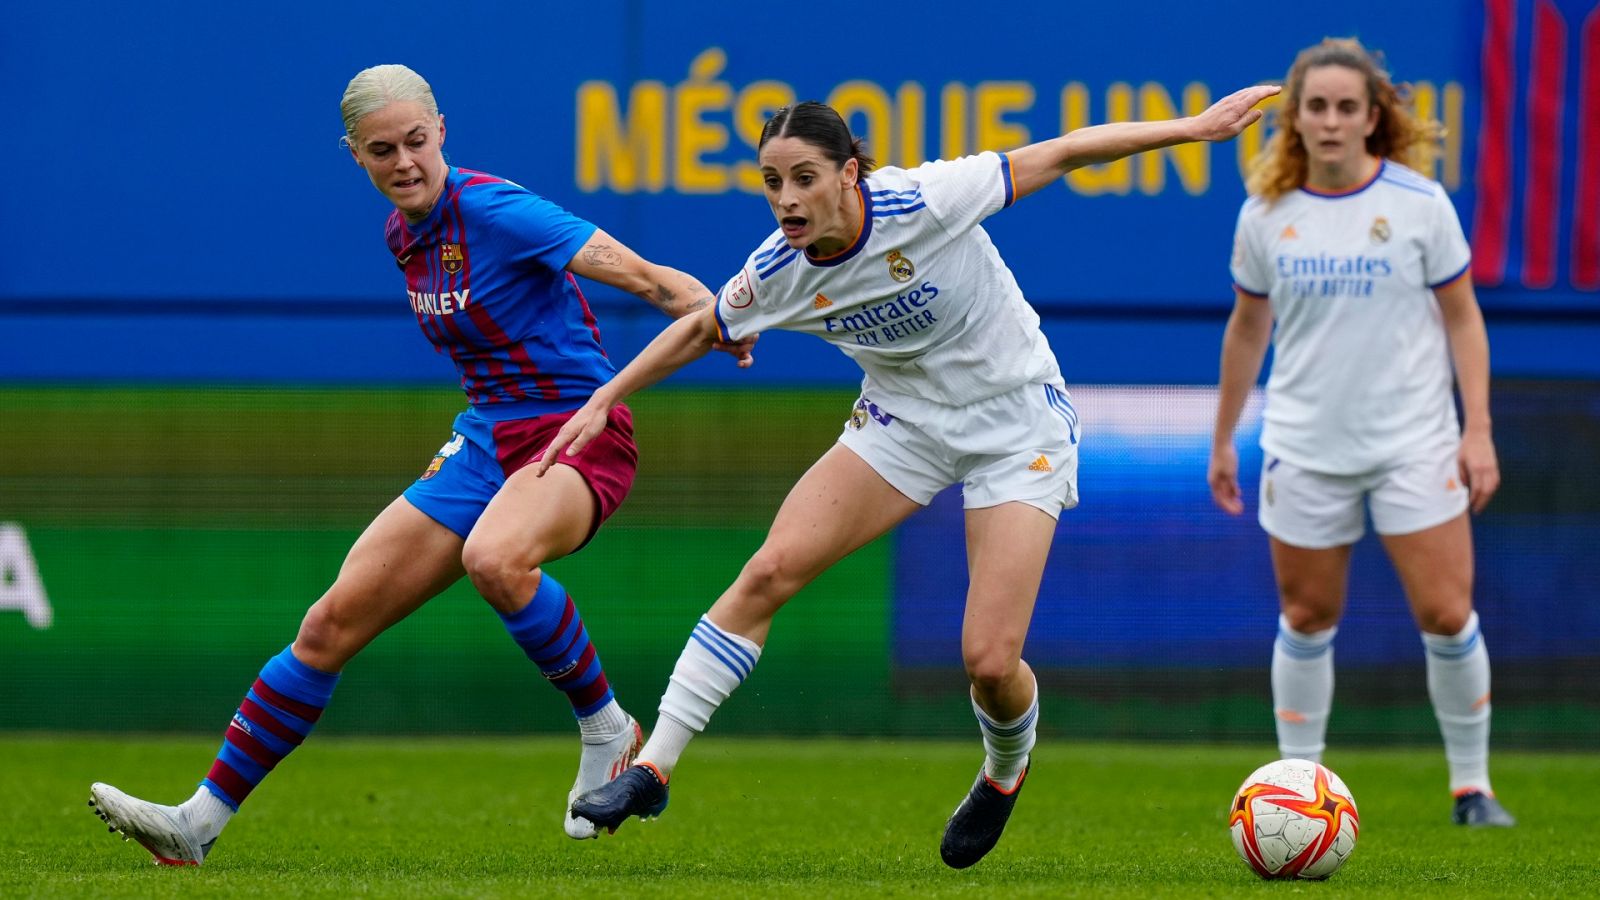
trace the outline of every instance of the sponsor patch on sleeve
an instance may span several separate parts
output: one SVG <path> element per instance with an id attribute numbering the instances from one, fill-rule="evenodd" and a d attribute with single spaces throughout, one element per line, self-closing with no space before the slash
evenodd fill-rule
<path id="1" fill-rule="evenodd" d="M 742 309 L 750 306 L 754 298 L 753 289 L 750 282 L 747 270 L 741 270 L 728 284 L 724 292 L 724 299 L 728 306 L 735 309 Z"/>

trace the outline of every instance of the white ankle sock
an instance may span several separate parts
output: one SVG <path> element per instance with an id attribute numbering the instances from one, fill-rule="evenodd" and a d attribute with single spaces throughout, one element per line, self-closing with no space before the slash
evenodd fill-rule
<path id="1" fill-rule="evenodd" d="M 1032 701 L 1025 714 L 1009 721 L 996 721 L 979 706 L 974 696 L 972 706 L 979 724 L 986 753 L 984 772 L 1002 791 L 1011 792 L 1025 771 L 1029 754 L 1036 742 L 1038 712 L 1039 706 L 1036 684 Z"/>
<path id="2" fill-rule="evenodd" d="M 199 843 L 203 845 L 214 841 L 236 812 L 202 785 L 193 796 L 178 807 L 181 819 L 190 827 Z"/>
<path id="3" fill-rule="evenodd" d="M 589 716 L 578 719 L 581 738 L 588 743 L 604 743 L 619 734 L 627 725 L 629 717 L 614 698 L 606 706 Z"/>

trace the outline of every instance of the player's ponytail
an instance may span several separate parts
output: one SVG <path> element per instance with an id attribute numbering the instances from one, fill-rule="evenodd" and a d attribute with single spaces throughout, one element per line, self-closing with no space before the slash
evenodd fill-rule
<path id="1" fill-rule="evenodd" d="M 366 116 L 383 108 L 393 102 L 414 102 L 420 105 L 429 117 L 437 117 L 438 109 L 430 86 L 419 74 L 404 65 L 390 64 L 375 66 L 362 70 L 350 81 L 344 93 L 340 106 L 346 134 L 341 143 L 355 141 L 358 124 Z"/>
<path id="2" fill-rule="evenodd" d="M 758 144 L 758 151 L 775 137 L 791 137 L 799 139 L 817 148 L 829 159 L 841 167 L 850 159 L 856 159 L 859 167 L 858 178 L 864 178 L 876 165 L 875 160 L 868 154 L 864 139 L 852 135 L 846 122 L 834 109 L 820 102 L 808 100 L 779 109 L 764 126 Z"/>

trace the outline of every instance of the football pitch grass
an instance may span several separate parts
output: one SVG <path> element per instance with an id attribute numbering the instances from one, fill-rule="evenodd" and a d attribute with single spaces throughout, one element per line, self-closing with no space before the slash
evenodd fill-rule
<path id="1" fill-rule="evenodd" d="M 945 869 L 936 852 L 944 821 L 970 784 L 981 754 L 977 741 L 700 739 L 674 777 L 671 805 L 657 822 L 630 821 L 616 835 L 579 843 L 565 837 L 558 822 L 577 756 L 575 738 L 313 738 L 253 795 L 201 869 L 159 869 L 142 848 L 108 833 L 86 804 L 90 782 L 101 780 L 162 803 L 189 796 L 217 746 L 215 738 L 48 736 L 0 737 L 0 896 L 639 897 L 1244 896 L 1595 896 L 1600 887 L 1595 801 L 1600 794 L 1600 756 L 1500 752 L 1493 758 L 1497 792 L 1521 822 L 1510 830 L 1469 830 L 1450 825 L 1441 751 L 1433 747 L 1335 750 L 1326 762 L 1346 780 L 1360 808 L 1361 836 L 1352 860 L 1327 883 L 1261 882 L 1235 856 L 1226 829 L 1226 807 L 1239 781 L 1271 755 L 1266 748 L 1044 741 L 1005 838 L 989 857 L 966 872 Z"/>

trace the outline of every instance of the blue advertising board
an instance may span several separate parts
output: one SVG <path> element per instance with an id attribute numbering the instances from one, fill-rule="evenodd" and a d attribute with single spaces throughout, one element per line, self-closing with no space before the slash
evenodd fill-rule
<path id="1" fill-rule="evenodd" d="M 1280 3 L 1044 4 L 1005 16 L 942 0 L 903 13 L 857 9 L 835 17 L 690 0 L 670 4 L 600 0 L 583 5 L 395 2 L 382 8 L 289 2 L 265 18 L 250 8 L 176 0 L 129 7 L 65 0 L 14 11 L 0 40 L 0 77 L 16 98 L 6 158 L 12 172 L 0 224 L 11 258 L 0 270 L 0 330 L 12 337 L 0 357 L 0 378 L 263 379 L 277 359 L 288 380 L 342 380 L 349 370 L 380 380 L 438 377 L 419 338 L 397 351 L 410 319 L 380 232 L 388 207 L 340 145 L 339 95 L 354 72 L 378 62 L 406 62 L 431 81 L 447 120 L 450 161 L 513 179 L 580 213 L 650 258 L 685 269 L 715 288 L 773 227 L 753 172 L 754 142 L 767 114 L 792 99 L 821 98 L 841 109 L 881 162 L 894 165 L 1019 145 L 1100 121 L 1184 115 L 1245 84 L 1281 78 L 1297 50 L 1328 35 L 1354 35 L 1385 54 L 1396 78 L 1411 83 L 1417 106 L 1448 128 L 1434 175 L 1448 187 L 1477 243 L 1486 310 L 1595 313 L 1600 307 L 1600 175 L 1592 86 L 1600 63 L 1600 16 L 1577 0 L 1352 0 L 1285 11 Z M 1047 315 L 1223 315 L 1232 299 L 1226 263 L 1244 164 L 1261 149 L 1273 117 L 1231 144 L 1182 146 L 1068 173 L 1058 185 L 987 224 L 1030 298 Z M 597 290 L 603 309 L 638 302 Z M 250 338 L 289 340 L 262 356 Z M 190 365 L 186 348 L 217 361 Z"/>

